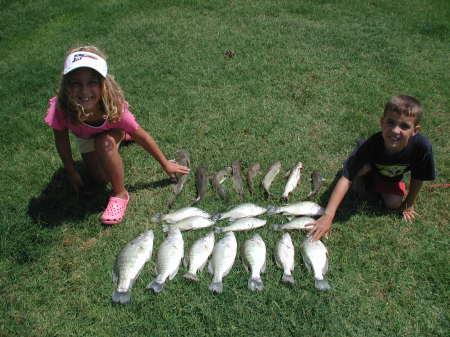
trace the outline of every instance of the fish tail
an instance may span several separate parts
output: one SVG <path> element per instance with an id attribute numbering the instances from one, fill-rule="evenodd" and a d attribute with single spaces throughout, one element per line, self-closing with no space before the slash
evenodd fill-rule
<path id="1" fill-rule="evenodd" d="M 277 207 L 272 205 L 269 205 L 267 208 L 266 214 L 268 215 L 272 215 L 277 213 Z"/>
<path id="2" fill-rule="evenodd" d="M 214 233 L 222 233 L 223 231 L 224 230 L 220 227 L 215 227 L 214 229 Z"/>
<path id="3" fill-rule="evenodd" d="M 211 220 L 215 222 L 221 219 L 222 215 L 220 213 L 213 215 L 211 218 Z"/>
<path id="4" fill-rule="evenodd" d="M 147 285 L 146 289 L 148 290 L 152 290 L 156 293 L 158 293 L 162 291 L 163 289 L 164 283 L 160 283 L 155 280 L 153 280 Z"/>
<path id="5" fill-rule="evenodd" d="M 155 222 L 156 223 L 161 221 L 161 217 L 162 217 L 161 213 L 157 213 L 152 217 L 150 219 L 151 222 Z"/>
<path id="6" fill-rule="evenodd" d="M 275 224 L 272 226 L 273 230 L 278 230 L 276 231 L 281 230 L 281 226 L 283 225 L 280 224 Z"/>
<path id="7" fill-rule="evenodd" d="M 114 291 L 112 295 L 112 302 L 115 304 L 120 304 L 122 305 L 127 304 L 129 303 L 131 299 L 131 295 L 129 291 L 125 292 Z"/>
<path id="8" fill-rule="evenodd" d="M 210 291 L 214 293 L 222 293 L 223 291 L 223 283 L 221 282 L 214 282 L 214 281 L 210 284 L 209 289 Z"/>
<path id="9" fill-rule="evenodd" d="M 294 284 L 295 282 L 293 275 L 283 274 L 281 281 L 282 282 L 288 284 Z"/>
<path id="10" fill-rule="evenodd" d="M 193 273 L 187 272 L 189 273 L 184 274 L 183 277 L 184 278 L 189 280 L 198 281 L 198 277 Z"/>
<path id="11" fill-rule="evenodd" d="M 316 289 L 323 291 L 330 290 L 331 288 L 331 287 L 327 281 L 323 279 L 322 280 L 316 279 L 315 280 L 315 285 Z"/>
<path id="12" fill-rule="evenodd" d="M 261 278 L 250 278 L 248 282 L 248 288 L 252 291 L 259 291 L 263 290 L 264 287 L 263 282 Z"/>

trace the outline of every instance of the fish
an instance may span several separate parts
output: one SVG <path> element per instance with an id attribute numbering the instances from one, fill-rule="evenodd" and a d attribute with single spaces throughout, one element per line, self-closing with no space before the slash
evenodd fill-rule
<path id="1" fill-rule="evenodd" d="M 194 205 L 202 200 L 205 196 L 207 192 L 208 188 L 208 181 L 207 168 L 205 167 L 200 167 L 196 169 L 195 179 L 197 192 L 197 196 L 196 199 L 192 202 L 191 206 Z"/>
<path id="2" fill-rule="evenodd" d="M 156 270 L 157 270 L 157 277 L 147 285 L 146 290 L 152 290 L 156 293 L 161 292 L 167 279 L 172 280 L 176 276 L 184 254 L 184 243 L 181 232 L 178 228 L 174 228 L 169 233 L 165 240 L 161 244 L 158 251 Z"/>
<path id="3" fill-rule="evenodd" d="M 273 227 L 274 230 L 305 230 L 309 229 L 306 225 L 314 222 L 315 220 L 314 219 L 310 217 L 303 216 L 301 217 L 297 217 L 293 219 L 287 223 L 283 224 L 274 224 Z"/>
<path id="4" fill-rule="evenodd" d="M 272 183 L 276 176 L 280 173 L 282 166 L 281 162 L 280 161 L 276 161 L 276 162 L 272 164 L 267 172 L 264 177 L 262 182 L 262 186 L 268 196 L 269 196 L 273 195 L 270 193 L 270 187 Z"/>
<path id="5" fill-rule="evenodd" d="M 272 215 L 281 213 L 288 216 L 300 216 L 304 215 L 309 216 L 316 216 L 324 214 L 325 209 L 316 203 L 311 201 L 303 201 L 295 203 L 286 205 L 278 207 L 274 206 L 267 206 L 267 214 Z"/>
<path id="6" fill-rule="evenodd" d="M 312 186 L 311 191 L 307 196 L 306 198 L 309 198 L 315 196 L 319 191 L 325 180 L 320 174 L 318 171 L 319 170 L 314 170 L 311 175 L 311 182 Z"/>
<path id="7" fill-rule="evenodd" d="M 266 269 L 266 246 L 263 240 L 259 234 L 255 234 L 252 238 L 249 239 L 244 242 L 243 251 L 243 257 L 244 265 L 251 274 L 248 283 L 248 288 L 252 291 L 259 291 L 263 290 L 264 286 L 261 276 L 261 273 L 264 273 Z"/>
<path id="8" fill-rule="evenodd" d="M 126 304 L 130 302 L 131 298 L 131 290 L 135 281 L 142 270 L 146 262 L 150 260 L 152 254 L 153 248 L 154 234 L 152 230 L 148 230 L 143 233 L 128 243 L 126 245 L 117 256 L 112 272 L 112 276 L 113 282 L 117 284 L 117 288 L 112 295 L 112 302 L 116 304 Z"/>
<path id="9" fill-rule="evenodd" d="M 181 192 L 188 178 L 188 174 L 184 174 L 176 173 L 176 179 L 177 183 L 173 186 L 174 197 L 168 202 L 167 208 L 169 209 L 172 207 L 176 200 L 178 196 Z M 190 155 L 188 151 L 184 150 L 178 150 L 175 157 L 175 162 L 180 165 L 190 168 Z"/>
<path id="10" fill-rule="evenodd" d="M 214 232 L 209 232 L 208 234 L 196 240 L 193 244 L 190 250 L 188 255 L 186 255 L 184 263 L 189 264 L 188 271 L 183 277 L 183 278 L 191 280 L 198 281 L 197 272 L 202 271 L 212 253 L 214 246 L 215 239 Z"/>
<path id="11" fill-rule="evenodd" d="M 162 228 L 163 231 L 166 232 L 170 231 L 172 228 L 176 227 L 181 231 L 187 231 L 201 229 L 212 226 L 215 222 L 208 218 L 202 217 L 204 216 L 200 216 L 196 215 L 198 216 L 192 216 L 181 220 L 173 224 L 167 225 L 163 225 Z"/>
<path id="12" fill-rule="evenodd" d="M 260 164 L 258 163 L 254 163 L 248 168 L 247 181 L 248 187 L 251 194 L 253 195 L 255 191 L 254 190 L 254 181 L 253 181 L 255 176 L 260 173 Z"/>
<path id="13" fill-rule="evenodd" d="M 229 211 L 213 215 L 212 220 L 216 221 L 219 220 L 228 218 L 232 221 L 242 218 L 247 217 L 252 217 L 260 215 L 266 213 L 266 208 L 250 203 L 244 203 L 230 209 Z"/>
<path id="14" fill-rule="evenodd" d="M 214 293 L 223 293 L 223 278 L 227 276 L 231 269 L 234 263 L 236 257 L 237 249 L 237 242 L 235 236 L 233 232 L 227 232 L 225 236 L 214 245 L 212 256 L 209 262 L 208 267 L 209 272 L 213 275 L 212 281 L 209 287 L 209 290 Z"/>
<path id="15" fill-rule="evenodd" d="M 215 227 L 214 231 L 217 233 L 223 233 L 233 231 L 233 232 L 238 231 L 245 231 L 255 229 L 263 226 L 266 224 L 267 220 L 263 219 L 260 219 L 252 217 L 244 217 L 246 218 L 241 218 L 236 220 L 229 225 L 230 226 L 222 227 Z"/>
<path id="16" fill-rule="evenodd" d="M 283 269 L 283 274 L 281 282 L 289 284 L 294 284 L 295 282 L 292 272 L 294 271 L 295 251 L 292 241 L 291 237 L 288 233 L 284 233 L 280 240 L 277 242 L 275 254 L 275 260 L 278 267 Z"/>
<path id="17" fill-rule="evenodd" d="M 164 215 L 158 214 L 150 218 L 152 222 L 160 222 L 175 223 L 186 218 L 194 216 L 200 216 L 206 218 L 210 218 L 211 216 L 210 214 L 196 207 L 186 207 L 173 211 Z"/>
<path id="18" fill-rule="evenodd" d="M 243 181 L 241 170 L 241 167 L 239 161 L 236 161 L 232 163 L 232 172 L 233 186 L 235 190 L 238 194 L 240 199 L 242 200 L 244 196 Z"/>
<path id="19" fill-rule="evenodd" d="M 311 272 L 314 274 L 315 284 L 316 289 L 321 290 L 329 290 L 332 288 L 324 277 L 328 270 L 328 259 L 327 257 L 328 253 L 327 249 L 323 243 L 319 240 L 311 241 L 309 236 L 306 236 L 303 242 L 302 247 L 302 254 L 303 260 L 309 272 Z"/>
<path id="20" fill-rule="evenodd" d="M 223 200 L 227 200 L 228 197 L 226 192 L 222 184 L 224 182 L 228 175 L 230 175 L 232 171 L 232 167 L 225 167 L 217 172 L 213 177 L 212 180 L 212 184 L 213 186 L 216 190 L 219 195 Z"/>
<path id="21" fill-rule="evenodd" d="M 303 168 L 303 164 L 299 161 L 292 169 L 283 193 L 281 198 L 288 199 L 289 194 L 295 189 L 300 182 L 301 178 L 301 171 Z"/>

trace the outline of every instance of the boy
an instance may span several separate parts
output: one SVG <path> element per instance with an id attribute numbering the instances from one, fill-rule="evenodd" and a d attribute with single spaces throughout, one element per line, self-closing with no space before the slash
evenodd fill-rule
<path id="1" fill-rule="evenodd" d="M 392 97 L 390 101 L 385 105 L 383 117 L 380 119 L 381 131 L 361 142 L 345 162 L 342 175 L 335 186 L 326 208 L 323 216 L 309 225 L 309 234 L 313 241 L 320 239 L 331 229 L 331 225 L 338 207 L 353 183 L 353 189 L 358 189 L 357 184 L 358 180 L 369 180 L 375 192 L 380 194 L 386 206 L 391 209 L 397 209 L 402 208 L 403 217 L 405 221 L 410 222 L 418 215 L 414 209 L 414 204 L 424 180 L 433 180 L 435 176 L 435 170 L 431 144 L 426 137 L 418 133 L 422 109 L 420 102 L 411 96 L 401 95 Z M 411 177 L 409 193 L 406 192 L 405 184 L 402 180 L 403 174 L 411 170 Z M 404 195 L 407 196 L 403 202 Z"/>

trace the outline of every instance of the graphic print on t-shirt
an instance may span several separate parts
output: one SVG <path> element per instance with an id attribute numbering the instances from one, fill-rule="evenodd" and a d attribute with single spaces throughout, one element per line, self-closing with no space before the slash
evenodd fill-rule
<path id="1" fill-rule="evenodd" d="M 375 164 L 379 173 L 380 174 L 387 177 L 391 178 L 403 175 L 407 169 L 409 165 L 397 165 L 399 164 L 389 165 Z"/>

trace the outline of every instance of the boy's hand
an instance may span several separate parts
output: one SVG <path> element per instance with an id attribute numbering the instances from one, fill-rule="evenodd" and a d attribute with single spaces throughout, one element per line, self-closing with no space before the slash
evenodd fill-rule
<path id="1" fill-rule="evenodd" d="M 415 211 L 413 206 L 409 206 L 411 207 L 404 208 L 402 212 L 403 218 L 406 222 L 412 222 L 416 216 L 421 216 Z"/>
<path id="2" fill-rule="evenodd" d="M 307 235 L 311 237 L 311 241 L 315 241 L 326 235 L 330 231 L 332 222 L 333 220 L 333 216 L 325 214 L 319 218 L 319 219 L 312 223 L 306 225 L 306 227 L 312 228 L 308 230 L 308 234 Z"/>

